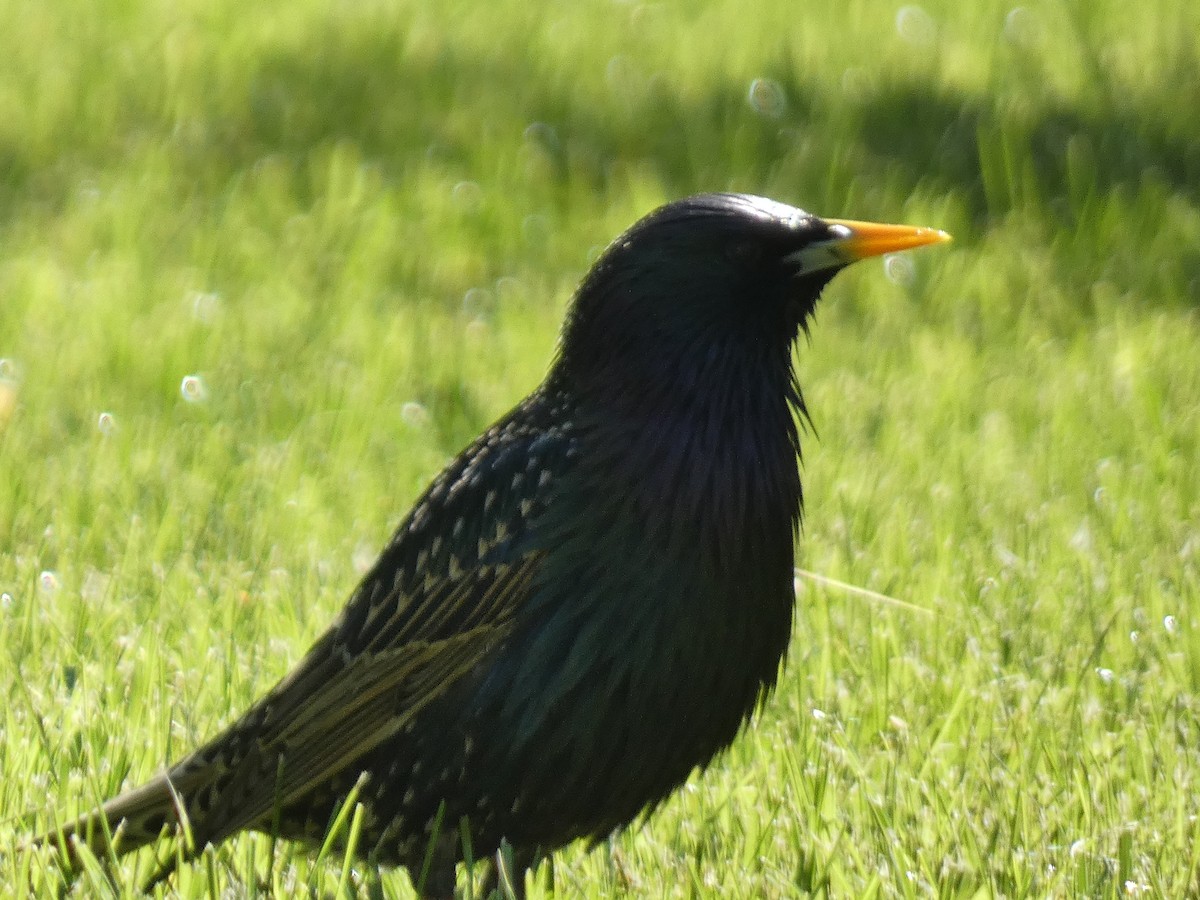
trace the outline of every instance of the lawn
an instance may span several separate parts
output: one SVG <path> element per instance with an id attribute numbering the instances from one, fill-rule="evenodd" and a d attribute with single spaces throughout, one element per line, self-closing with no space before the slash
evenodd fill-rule
<path id="1" fill-rule="evenodd" d="M 592 851 L 573 846 L 554 858 L 557 896 L 736 897 L 1176 897 L 1200 892 L 1200 56 L 1200 5 L 1184 0 L 1005 3 L 764 2 L 636 3 L 631 0 L 466 3 L 0 0 L 0 896 L 51 891 L 54 869 L 19 845 L 33 831 L 148 777 L 231 719 L 284 674 L 328 623 L 411 502 L 449 457 L 541 380 L 572 288 L 603 245 L 657 203 L 703 190 L 750 190 L 831 216 L 932 225 L 954 233 L 954 244 L 852 269 L 829 288 L 797 365 L 815 424 L 803 447 L 807 511 L 797 557 L 803 569 L 888 596 L 876 598 L 800 577 L 793 643 L 779 688 L 735 746 L 646 821 Z M 239 837 L 183 869 L 165 895 L 412 895 L 403 872 L 372 873 L 259 837 Z M 152 862 L 145 852 L 104 876 L 85 872 L 79 895 L 131 896 Z"/>

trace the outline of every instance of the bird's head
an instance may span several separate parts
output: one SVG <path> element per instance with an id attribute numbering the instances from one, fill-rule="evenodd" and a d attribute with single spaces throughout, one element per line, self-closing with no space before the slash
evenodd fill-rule
<path id="1" fill-rule="evenodd" d="M 939 230 L 821 218 L 794 207 L 765 198 L 739 194 L 702 194 L 665 205 L 640 220 L 607 248 L 580 285 L 565 325 L 558 364 L 586 382 L 597 376 L 612 387 L 620 383 L 628 388 L 663 371 L 688 372 L 708 364 L 729 363 L 730 354 L 787 359 L 799 329 L 804 327 L 823 288 L 839 270 L 858 260 L 949 240 L 949 236 Z"/>

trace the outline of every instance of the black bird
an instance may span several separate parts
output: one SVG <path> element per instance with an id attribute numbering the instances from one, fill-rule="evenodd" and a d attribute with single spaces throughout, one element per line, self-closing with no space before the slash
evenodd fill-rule
<path id="1" fill-rule="evenodd" d="M 532 860 L 577 838 L 599 840 L 653 808 L 729 743 L 775 683 L 793 624 L 793 548 L 801 514 L 798 421 L 807 414 L 792 363 L 792 347 L 829 279 L 855 260 L 948 240 L 937 230 L 824 219 L 772 200 L 738 194 L 706 194 L 668 204 L 645 217 L 608 247 L 580 285 L 568 313 L 556 357 L 544 382 L 451 462 L 418 500 L 333 624 L 292 672 L 227 730 L 152 781 L 41 837 L 75 861 L 70 838 L 103 854 L 133 851 L 186 821 L 191 837 L 182 859 L 245 828 L 318 843 L 352 790 L 365 809 L 355 852 L 370 861 L 428 871 L 424 891 L 451 893 L 466 834 L 477 859 L 507 843 L 513 848 L 519 886 Z"/>

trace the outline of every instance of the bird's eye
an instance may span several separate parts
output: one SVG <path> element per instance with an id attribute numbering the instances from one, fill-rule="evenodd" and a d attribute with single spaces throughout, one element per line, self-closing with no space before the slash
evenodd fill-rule
<path id="1" fill-rule="evenodd" d="M 762 246 L 756 241 L 736 241 L 727 245 L 727 255 L 735 262 L 744 266 L 752 266 L 758 264 L 762 257 Z"/>

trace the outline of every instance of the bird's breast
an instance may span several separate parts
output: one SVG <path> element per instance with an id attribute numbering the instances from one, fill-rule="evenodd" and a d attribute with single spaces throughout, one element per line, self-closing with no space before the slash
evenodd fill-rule
<path id="1" fill-rule="evenodd" d="M 525 652 L 561 669 L 560 686 L 566 692 L 588 682 L 616 685 L 624 696 L 612 698 L 612 716 L 688 723 L 700 733 L 711 724 L 710 744 L 729 739 L 764 688 L 773 684 L 791 627 L 794 532 L 800 504 L 796 454 L 785 432 L 773 447 L 738 434 L 691 433 L 669 429 L 641 435 L 642 440 L 609 443 L 610 453 L 581 451 L 581 461 L 538 526 L 545 531 L 547 557 L 534 586 L 535 626 Z"/>

